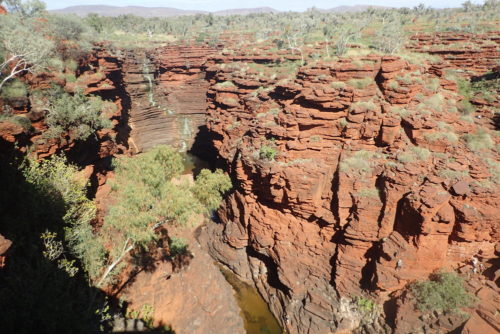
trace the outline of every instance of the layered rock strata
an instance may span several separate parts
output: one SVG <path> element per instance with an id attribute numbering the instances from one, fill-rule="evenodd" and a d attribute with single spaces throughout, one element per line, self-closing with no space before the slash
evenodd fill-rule
<path id="1" fill-rule="evenodd" d="M 427 278 L 434 270 L 453 270 L 477 256 L 486 264 L 495 257 L 495 245 L 499 240 L 499 155 L 491 147 L 499 138 L 487 134 L 488 148 L 471 149 L 472 136 L 482 133 L 478 125 L 462 119 L 456 108 L 459 97 L 454 86 L 440 74 L 430 71 L 431 65 L 413 65 L 397 57 L 366 56 L 359 59 L 316 64 L 301 68 L 296 77 L 291 80 L 260 76 L 252 71 L 236 72 L 217 66 L 207 69 L 213 72 L 209 93 L 208 126 L 216 149 L 233 178 L 236 186 L 219 211 L 220 224 L 212 224 L 208 228 L 213 240 L 209 245 L 212 255 L 245 279 L 255 284 L 289 333 L 340 333 L 344 331 L 392 332 L 394 323 L 393 293 L 413 281 Z M 357 308 L 355 300 L 361 296 L 374 299 L 379 306 L 385 303 L 385 320 L 373 313 L 371 320 Z M 461 320 L 454 320 L 451 327 L 459 326 Z M 484 126 L 494 129 L 492 121 Z"/>
<path id="2" fill-rule="evenodd" d="M 200 128 L 205 123 L 206 95 L 208 84 L 205 79 L 204 64 L 207 59 L 215 50 L 205 47 L 173 46 L 160 48 L 153 50 L 137 50 L 126 52 L 124 63 L 124 78 L 126 85 L 126 90 L 131 99 L 130 118 L 131 133 L 130 146 L 137 152 L 146 150 L 160 144 L 166 144 L 177 148 L 182 151 L 186 151 L 192 147 Z"/>

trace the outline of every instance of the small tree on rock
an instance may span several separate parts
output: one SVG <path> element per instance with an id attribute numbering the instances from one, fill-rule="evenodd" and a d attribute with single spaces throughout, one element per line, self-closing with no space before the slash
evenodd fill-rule
<path id="1" fill-rule="evenodd" d="M 0 92 L 5 83 L 17 76 L 28 72 L 35 73 L 44 67 L 47 63 L 54 51 L 54 43 L 50 40 L 46 38 L 39 24 L 37 25 L 35 20 L 31 18 L 25 18 L 13 15 L 2 15 L 0 18 L 0 53 L 1 57 L 0 70 Z"/>

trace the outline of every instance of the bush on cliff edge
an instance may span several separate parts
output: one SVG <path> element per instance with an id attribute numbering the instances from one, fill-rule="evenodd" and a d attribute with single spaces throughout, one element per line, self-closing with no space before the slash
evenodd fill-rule
<path id="1" fill-rule="evenodd" d="M 463 281 L 459 276 L 454 273 L 441 272 L 431 276 L 429 280 L 413 284 L 412 289 L 413 294 L 415 295 L 418 309 L 424 312 L 431 311 L 454 311 L 472 304 L 473 298 L 467 291 L 463 285 Z"/>

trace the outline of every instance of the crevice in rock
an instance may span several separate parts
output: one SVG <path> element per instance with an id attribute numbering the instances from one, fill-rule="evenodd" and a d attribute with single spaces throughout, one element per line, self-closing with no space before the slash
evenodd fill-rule
<path id="1" fill-rule="evenodd" d="M 381 252 L 381 242 L 375 242 L 366 252 L 364 256 L 367 260 L 366 264 L 361 270 L 361 274 L 360 287 L 365 290 L 375 290 L 375 277 L 376 263 L 380 256 Z"/>
<path id="2" fill-rule="evenodd" d="M 407 199 L 406 194 L 398 201 L 397 206 L 394 226 L 393 230 L 400 233 L 408 241 L 410 236 L 418 236 L 420 232 L 421 221 L 422 217 L 418 213 L 413 211 L 413 210 L 410 206 L 406 204 Z"/>
<path id="3" fill-rule="evenodd" d="M 375 82 L 378 88 L 378 89 L 386 102 L 390 102 L 389 101 L 385 95 L 385 90 L 382 84 L 384 80 L 383 76 L 382 75 L 382 70 L 380 69 L 374 79 Z"/>
<path id="4" fill-rule="evenodd" d="M 332 237 L 331 242 L 335 244 L 335 250 L 334 254 L 329 261 L 332 269 L 331 272 L 330 279 L 330 283 L 335 290 L 337 294 L 337 298 L 340 298 L 340 294 L 337 288 L 335 279 L 336 277 L 336 264 L 338 259 L 339 251 L 339 245 L 344 242 L 345 242 L 344 231 L 345 230 L 337 230 Z"/>
<path id="5" fill-rule="evenodd" d="M 246 249 L 248 256 L 257 258 L 266 266 L 267 270 L 267 274 L 266 276 L 268 285 L 275 289 L 282 291 L 285 295 L 290 296 L 290 289 L 280 281 L 277 267 L 273 260 L 267 256 L 260 253 L 255 250 L 249 245 Z"/>

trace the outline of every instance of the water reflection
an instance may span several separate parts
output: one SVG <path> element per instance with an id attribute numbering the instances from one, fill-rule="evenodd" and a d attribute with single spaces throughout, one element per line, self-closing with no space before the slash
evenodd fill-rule
<path id="1" fill-rule="evenodd" d="M 268 306 L 264 300 L 256 290 L 255 288 L 239 280 L 235 274 L 228 270 L 221 268 L 221 270 L 227 281 L 231 284 L 235 291 L 238 304 L 240 307 L 242 316 L 244 320 L 245 328 L 248 334 L 280 334 L 284 333 L 277 321 L 269 309 Z"/>

